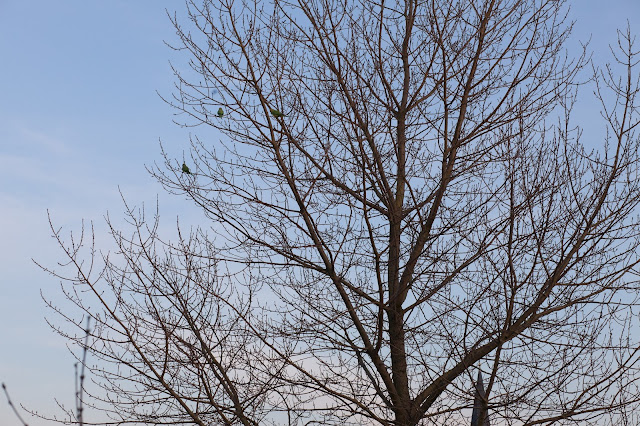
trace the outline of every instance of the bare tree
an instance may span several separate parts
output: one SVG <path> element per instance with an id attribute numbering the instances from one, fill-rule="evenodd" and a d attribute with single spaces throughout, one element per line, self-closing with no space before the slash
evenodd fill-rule
<path id="1" fill-rule="evenodd" d="M 177 91 L 171 103 L 187 116 L 183 124 L 211 126 L 221 132 L 223 140 L 194 138 L 187 166 L 165 154 L 166 163 L 151 172 L 169 192 L 185 195 L 212 221 L 169 242 L 159 236 L 158 217 L 127 207 L 133 231 L 110 228 L 119 250 L 104 256 L 85 238 L 65 240 L 57 229 L 55 235 L 68 258 L 67 269 L 51 272 L 71 283 L 62 286 L 69 299 L 95 319 L 90 353 L 104 362 L 93 370 L 107 393 L 102 405 L 118 423 L 260 425 L 270 424 L 445 425 L 469 424 L 479 370 L 487 379 L 482 403 L 492 425 L 638 424 L 640 372 L 638 320 L 639 221 L 634 212 L 640 199 L 635 66 L 638 59 L 631 32 L 620 33 L 613 66 L 592 69 L 585 51 L 573 58 L 564 47 L 571 30 L 563 0 L 282 1 L 188 1 L 188 22 L 172 17 L 183 50 L 190 55 L 191 70 L 176 69 Z M 586 147 L 570 115 L 580 86 L 588 73 L 601 105 L 607 137 Z"/>

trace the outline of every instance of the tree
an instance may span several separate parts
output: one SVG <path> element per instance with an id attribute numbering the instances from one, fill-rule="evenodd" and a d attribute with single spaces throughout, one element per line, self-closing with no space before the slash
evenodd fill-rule
<path id="1" fill-rule="evenodd" d="M 110 228 L 119 250 L 103 258 L 80 238 L 66 242 L 58 229 L 55 234 L 68 259 L 68 269 L 53 273 L 78 287 L 62 286 L 68 298 L 95 320 L 90 352 L 106 365 L 92 370 L 108 393 L 103 408 L 125 422 L 210 425 L 319 424 L 442 425 L 469 424 L 479 370 L 486 379 L 486 409 L 493 425 L 638 424 L 639 384 L 638 300 L 639 224 L 634 212 L 640 199 L 635 66 L 638 60 L 630 30 L 620 34 L 615 64 L 592 73 L 608 134 L 595 150 L 587 148 L 570 114 L 591 62 L 585 53 L 571 58 L 564 47 L 571 27 L 566 21 L 566 2 L 557 0 L 289 1 L 202 1 L 188 1 L 188 27 L 172 17 L 183 50 L 191 56 L 191 71 L 176 69 L 177 91 L 171 103 L 188 116 L 186 124 L 211 126 L 224 135 L 221 141 L 192 139 L 191 175 L 180 173 L 180 162 L 165 154 L 165 164 L 150 170 L 168 192 L 185 195 L 203 211 L 212 224 L 180 233 L 177 241 L 167 243 L 158 233 L 158 220 L 128 207 L 132 231 Z"/>

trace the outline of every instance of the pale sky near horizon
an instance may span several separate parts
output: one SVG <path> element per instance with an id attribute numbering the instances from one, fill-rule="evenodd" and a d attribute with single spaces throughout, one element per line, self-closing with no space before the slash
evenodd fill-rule
<path id="1" fill-rule="evenodd" d="M 54 398 L 72 407 L 74 387 L 74 360 L 66 347 L 66 341 L 51 331 L 43 317 L 55 318 L 45 307 L 40 291 L 56 302 L 60 297 L 57 281 L 32 264 L 31 257 L 51 267 L 62 258 L 48 228 L 47 208 L 58 226 L 77 231 L 82 220 L 95 220 L 99 230 L 104 230 L 104 213 L 121 218 L 122 206 L 118 189 L 134 204 L 154 204 L 158 193 L 161 210 L 171 222 L 178 212 L 197 218 L 197 214 L 176 197 L 169 197 L 144 169 L 160 159 L 159 138 L 173 156 L 188 152 L 190 130 L 178 128 L 172 121 L 174 111 L 162 101 L 156 92 L 169 97 L 174 80 L 168 61 L 181 59 L 162 42 L 175 41 L 174 30 L 164 10 L 184 10 L 182 1 L 158 0 L 0 0 L 0 381 L 7 384 L 14 401 L 49 415 L 59 414 Z M 615 42 L 616 28 L 624 28 L 629 18 L 634 33 L 640 35 L 640 0 L 587 0 L 572 2 L 571 18 L 577 20 L 573 40 L 592 38 L 592 49 L 598 64 L 610 59 L 607 44 Z M 0 394 L 0 426 L 19 425 Z M 591 122 L 598 117 L 598 106 L 589 109 L 582 105 L 579 119 Z M 51 424 L 38 419 L 27 418 L 30 426 Z"/>

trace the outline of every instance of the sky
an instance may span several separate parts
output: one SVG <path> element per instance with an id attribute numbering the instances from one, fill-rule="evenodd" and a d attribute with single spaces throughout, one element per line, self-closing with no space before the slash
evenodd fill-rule
<path id="1" fill-rule="evenodd" d="M 38 268 L 31 259 L 47 266 L 54 266 L 63 258 L 51 235 L 47 214 L 48 210 L 56 227 L 61 226 L 66 230 L 78 230 L 82 222 L 94 221 L 97 230 L 104 235 L 104 215 L 108 212 L 117 220 L 123 209 L 119 190 L 133 204 L 155 205 L 157 196 L 163 217 L 174 220 L 177 214 L 197 222 L 198 214 L 184 200 L 163 194 L 162 189 L 146 172 L 145 167 L 160 161 L 159 140 L 176 157 L 187 153 L 189 131 L 172 123 L 174 111 L 158 95 L 170 96 L 174 80 L 168 60 L 179 63 L 182 58 L 163 43 L 177 40 L 165 10 L 181 12 L 185 7 L 179 0 L 0 0 L 0 381 L 6 383 L 14 401 L 46 415 L 60 414 L 55 399 L 69 406 L 73 404 L 74 380 L 73 358 L 64 339 L 52 331 L 44 318 L 56 319 L 45 307 L 40 292 L 55 302 L 61 298 L 58 281 Z M 616 28 L 625 27 L 629 18 L 633 33 L 640 34 L 640 3 L 636 0 L 577 0 L 572 2 L 571 18 L 577 20 L 572 43 L 591 38 L 591 48 L 598 64 L 610 59 L 608 44 L 615 42 Z M 580 105 L 578 121 L 593 123 L 599 121 L 597 104 L 586 102 Z M 20 425 L 0 394 L 0 426 Z M 26 417 L 30 426 L 43 426 L 51 423 L 35 418 Z"/>

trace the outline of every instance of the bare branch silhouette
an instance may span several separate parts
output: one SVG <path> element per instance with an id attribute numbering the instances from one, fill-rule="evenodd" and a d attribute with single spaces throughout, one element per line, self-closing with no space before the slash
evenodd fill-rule
<path id="1" fill-rule="evenodd" d="M 59 268 L 44 268 L 58 278 L 70 306 L 49 306 L 63 319 L 83 328 L 77 315 L 90 315 L 95 321 L 88 350 L 100 366 L 90 371 L 101 390 L 90 399 L 118 424 L 275 425 L 468 425 L 472 416 L 478 371 L 485 379 L 480 420 L 496 425 L 640 425 L 639 222 L 638 54 L 631 31 L 620 32 L 612 63 L 601 69 L 591 65 L 587 51 L 569 52 L 566 0 L 277 1 L 192 1 L 184 18 L 171 16 L 179 40 L 174 48 L 189 56 L 191 69 L 174 69 L 177 83 L 172 103 L 186 124 L 203 130 L 191 140 L 191 158 L 175 159 L 163 151 L 165 162 L 149 170 L 167 191 L 200 208 L 208 222 L 189 229 L 176 224 L 177 237 L 169 240 L 161 235 L 159 214 L 124 203 L 129 227 L 119 228 L 106 218 L 116 250 L 101 252 L 88 229 L 67 237 L 52 224 L 53 235 L 65 258 Z M 607 132 L 603 140 L 583 134 L 572 115 L 581 88 L 588 80 L 594 85 Z M 79 343 L 80 337 L 59 327 L 58 331 Z"/>
<path id="2" fill-rule="evenodd" d="M 28 425 L 24 420 L 16 408 L 11 399 L 6 386 L 5 383 L 2 383 L 2 388 L 5 394 L 7 401 L 8 404 L 11 408 L 20 422 L 23 426 L 28 426 Z"/>

